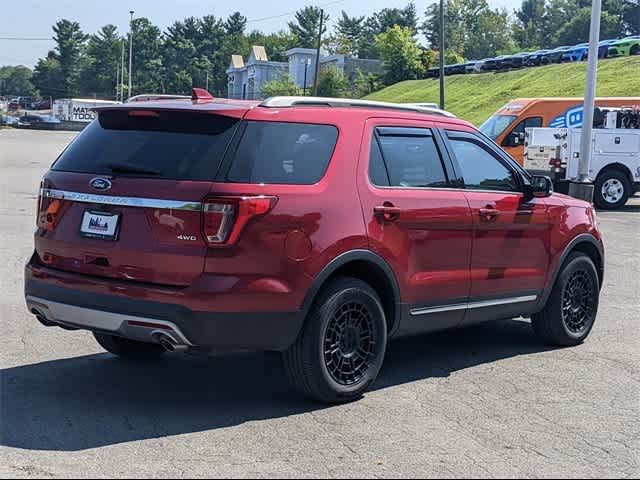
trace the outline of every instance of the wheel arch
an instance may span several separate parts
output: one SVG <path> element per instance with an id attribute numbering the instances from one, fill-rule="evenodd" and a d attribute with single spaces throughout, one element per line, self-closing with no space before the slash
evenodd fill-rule
<path id="1" fill-rule="evenodd" d="M 545 306 L 555 286 L 558 277 L 562 271 L 570 254 L 574 252 L 578 252 L 583 253 L 591 259 L 596 267 L 598 275 L 600 287 L 601 289 L 604 279 L 604 269 L 605 255 L 601 243 L 591 234 L 586 233 L 577 236 L 565 247 L 557 266 L 553 274 L 552 279 L 549 285 L 545 290 L 538 306 L 540 310 Z"/>
<path id="2" fill-rule="evenodd" d="M 319 293 L 334 277 L 345 276 L 359 279 L 370 285 L 380 297 L 387 321 L 389 337 L 391 336 L 399 326 L 401 313 L 401 303 L 400 290 L 394 272 L 388 263 L 380 256 L 368 250 L 359 249 L 346 252 L 338 256 L 327 265 L 314 280 L 305 297 L 302 308 L 305 318 Z"/>
<path id="3" fill-rule="evenodd" d="M 608 171 L 613 170 L 618 171 L 622 173 L 626 176 L 630 183 L 630 185 L 633 185 L 634 181 L 633 173 L 631 171 L 629 167 L 623 164 L 618 162 L 614 162 L 606 165 L 599 171 L 597 177 L 598 179 Z"/>

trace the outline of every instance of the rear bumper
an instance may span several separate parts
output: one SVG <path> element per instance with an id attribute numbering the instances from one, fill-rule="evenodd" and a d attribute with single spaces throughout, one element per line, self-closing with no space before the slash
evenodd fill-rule
<path id="1" fill-rule="evenodd" d="M 284 351 L 294 343 L 302 327 L 304 316 L 303 311 L 281 312 L 225 312 L 195 311 L 184 305 L 133 298 L 118 294 L 100 294 L 70 286 L 61 286 L 35 276 L 30 263 L 25 270 L 25 298 L 29 311 L 38 313 L 48 324 L 112 334 L 145 342 L 159 343 L 159 333 L 169 334 L 178 345 L 219 350 L 241 350 Z"/>

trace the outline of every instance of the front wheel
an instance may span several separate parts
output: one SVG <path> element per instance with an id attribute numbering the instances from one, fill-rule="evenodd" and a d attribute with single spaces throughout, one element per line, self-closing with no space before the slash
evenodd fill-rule
<path id="1" fill-rule="evenodd" d="M 630 55 L 640 55 L 640 45 L 634 45 L 630 50 Z"/>
<path id="2" fill-rule="evenodd" d="M 313 400 L 330 404 L 345 403 L 356 399 L 366 392 L 376 379 L 383 363 L 387 342 L 387 329 L 384 311 L 378 295 L 367 283 L 351 277 L 340 277 L 333 281 L 322 291 L 309 313 L 305 325 L 296 342 L 284 355 L 285 368 L 292 386 L 305 396 Z"/>
<path id="3" fill-rule="evenodd" d="M 532 325 L 537 335 L 545 344 L 553 346 L 573 346 L 578 345 L 585 341 L 592 331 L 596 319 L 599 303 L 600 284 L 596 268 L 592 260 L 585 254 L 578 252 L 570 254 L 554 286 L 553 291 L 544 309 L 539 313 L 532 316 Z"/>
<path id="4" fill-rule="evenodd" d="M 629 198 L 631 193 L 631 185 L 626 175 L 620 170 L 610 169 L 600 174 L 595 184 L 594 201 L 598 208 L 612 210 L 617 209 L 625 205 Z"/>

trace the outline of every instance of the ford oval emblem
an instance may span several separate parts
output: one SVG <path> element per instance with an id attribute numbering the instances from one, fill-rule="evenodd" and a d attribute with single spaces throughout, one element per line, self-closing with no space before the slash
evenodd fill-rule
<path id="1" fill-rule="evenodd" d="M 97 190 L 104 191 L 111 189 L 112 185 L 111 181 L 105 178 L 95 178 L 91 180 L 90 185 L 93 188 Z"/>

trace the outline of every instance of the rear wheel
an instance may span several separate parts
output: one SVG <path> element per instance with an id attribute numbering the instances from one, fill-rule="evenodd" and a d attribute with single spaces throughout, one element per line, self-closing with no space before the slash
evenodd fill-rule
<path id="1" fill-rule="evenodd" d="M 99 333 L 94 333 L 94 337 L 101 347 L 110 353 L 123 358 L 138 359 L 149 359 L 156 358 L 162 355 L 165 351 L 160 345 L 149 343 L 139 342 L 111 335 Z"/>
<path id="2" fill-rule="evenodd" d="M 595 203 L 599 208 L 613 210 L 621 207 L 625 205 L 631 193 L 631 185 L 626 175 L 621 171 L 613 169 L 609 169 L 600 174 L 595 184 L 595 194 L 594 199 Z"/>
<path id="3" fill-rule="evenodd" d="M 366 283 L 355 278 L 341 277 L 328 284 L 311 309 L 302 332 L 296 342 L 284 355 L 285 367 L 291 384 L 307 398 L 325 403 L 344 403 L 357 399 L 371 386 L 378 376 L 386 352 L 387 330 L 384 312 L 378 294 Z"/>
<path id="4" fill-rule="evenodd" d="M 554 286 L 553 291 L 543 311 L 532 317 L 532 325 L 537 335 L 547 344 L 553 346 L 575 346 L 585 341 L 591 332 L 594 325 L 598 310 L 600 289 L 599 280 L 595 265 L 589 257 L 579 251 L 570 254 Z"/>

